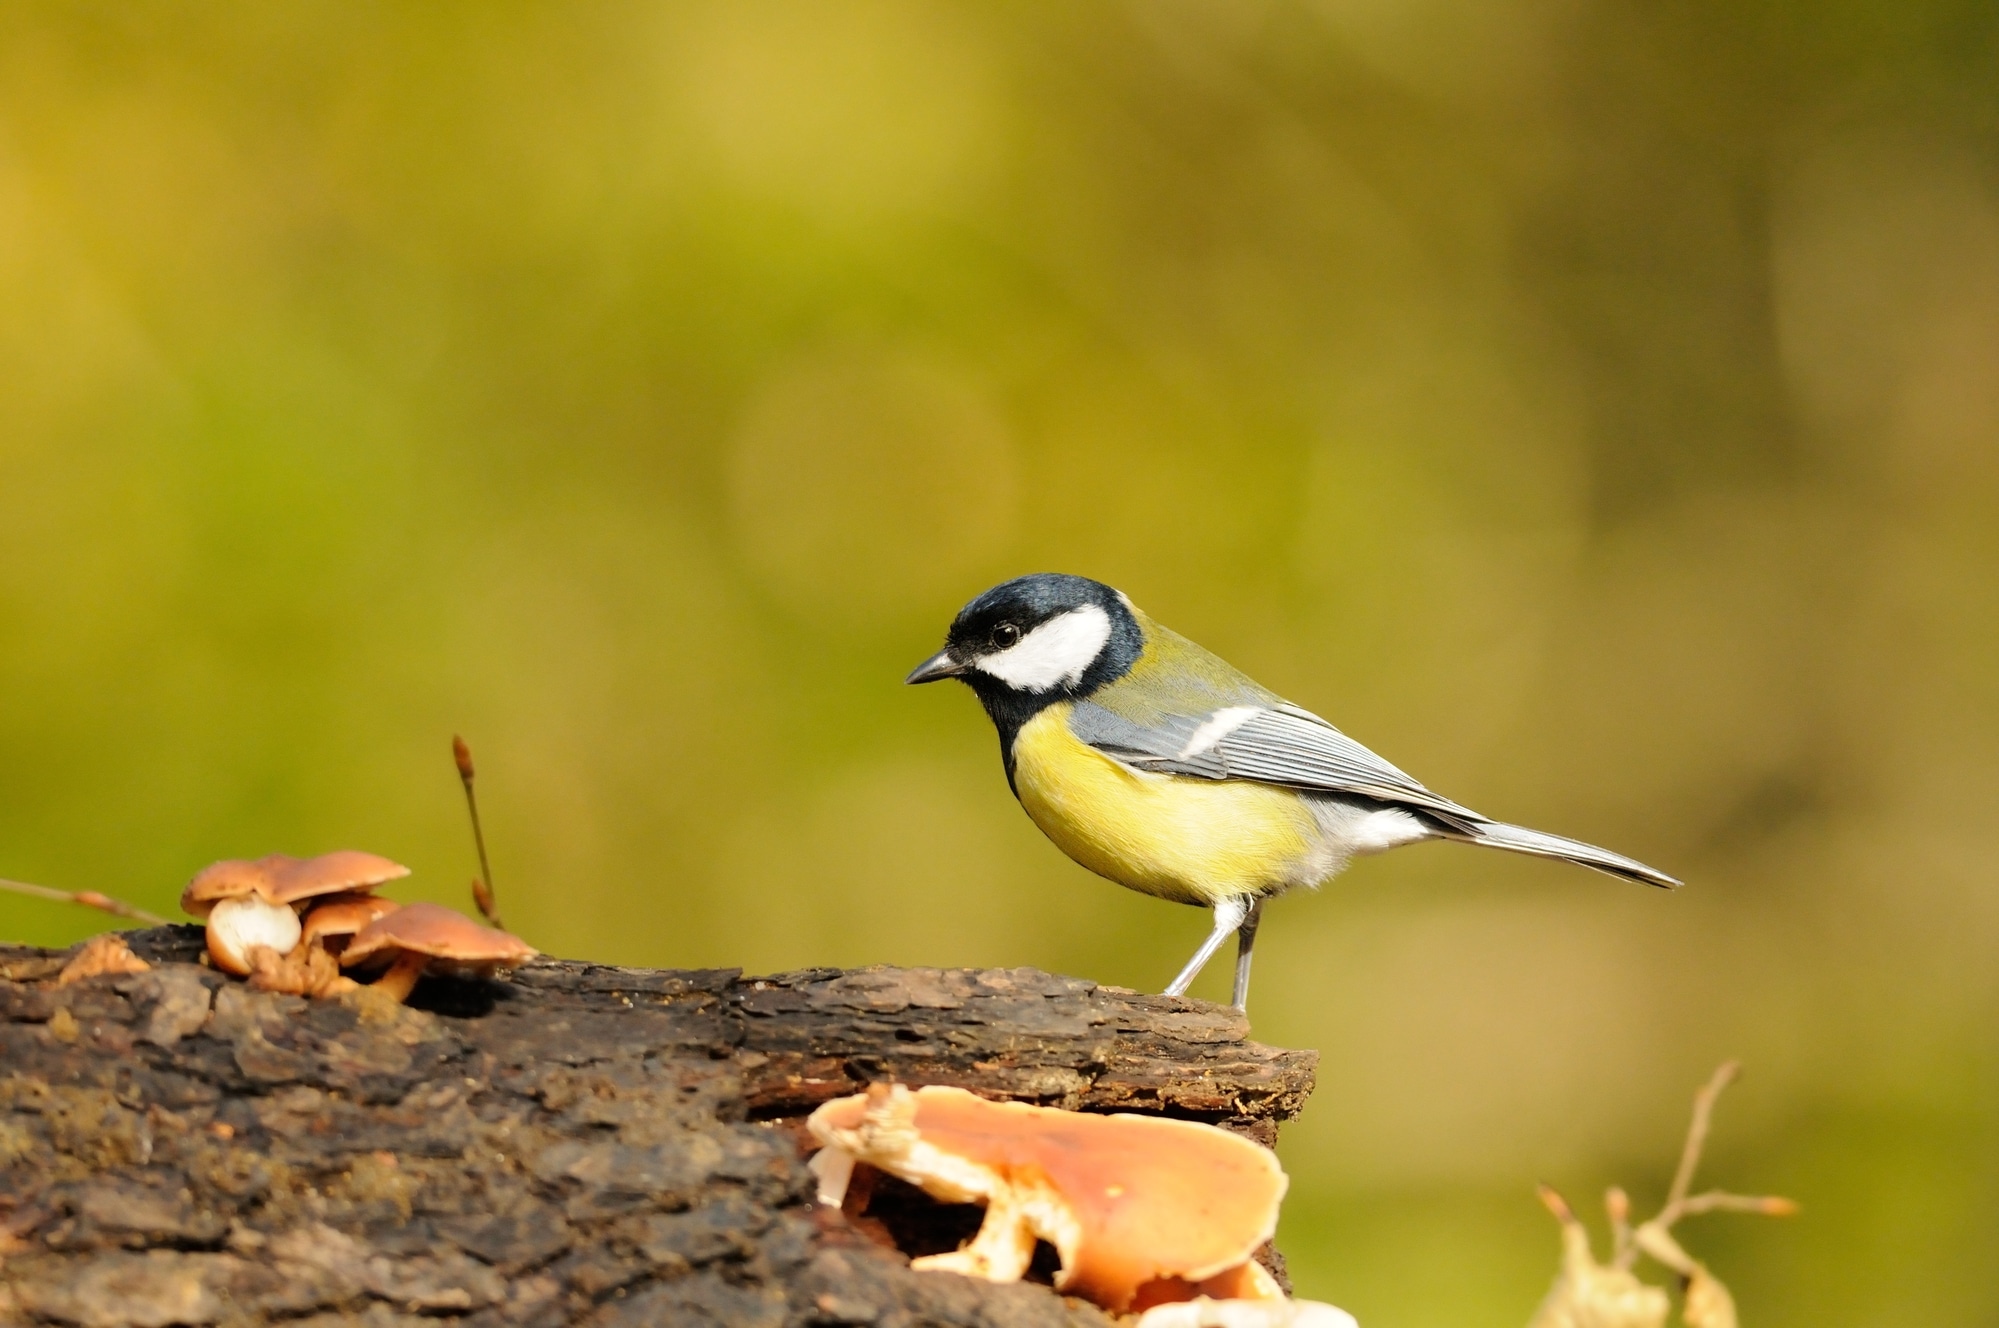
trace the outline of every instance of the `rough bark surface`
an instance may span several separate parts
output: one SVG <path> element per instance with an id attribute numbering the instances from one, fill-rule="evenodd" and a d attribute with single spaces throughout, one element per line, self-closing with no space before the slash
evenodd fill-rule
<path id="1" fill-rule="evenodd" d="M 908 1253 L 953 1247 L 978 1218 L 884 1183 L 862 1222 L 814 1205 L 798 1124 L 816 1104 L 881 1080 L 961 1085 L 991 1096 L 1087 1110 L 1145 1111 L 1209 1121 L 1268 1142 L 1312 1089 L 1314 1056 L 1250 1043 L 1240 1015 L 1203 1002 L 1145 996 L 1031 970 L 826 969 L 749 979 L 734 971 L 659 971 L 540 960 L 505 982 L 426 981 L 411 1009 L 260 994 L 199 965 L 200 931 L 177 926 L 127 934 L 153 972 L 53 985 L 65 954 L 0 945 L 0 1324 L 143 1325 L 397 1323 L 475 1325 L 961 1325 L 980 1328 L 1107 1324 L 1099 1311 L 1032 1282 L 1001 1286 L 908 1269 Z"/>

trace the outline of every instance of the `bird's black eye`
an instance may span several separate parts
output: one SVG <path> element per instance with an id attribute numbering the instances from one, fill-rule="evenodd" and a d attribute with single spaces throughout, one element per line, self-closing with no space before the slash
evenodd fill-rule
<path id="1" fill-rule="evenodd" d="M 991 636 L 992 643 L 996 649 L 1005 650 L 1018 642 L 1021 636 L 1019 627 L 1010 622 L 1002 622 L 993 629 Z"/>

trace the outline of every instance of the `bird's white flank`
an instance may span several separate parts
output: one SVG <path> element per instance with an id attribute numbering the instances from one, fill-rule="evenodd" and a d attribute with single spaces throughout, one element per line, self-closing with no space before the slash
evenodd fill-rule
<path id="1" fill-rule="evenodd" d="M 1373 854 L 1431 837 L 1432 833 L 1417 817 L 1402 808 L 1380 808 L 1356 820 L 1350 830 L 1352 851 L 1358 854 Z"/>
<path id="2" fill-rule="evenodd" d="M 1048 691 L 1059 685 L 1074 685 L 1097 658 L 1113 630 L 1107 612 L 1097 605 L 1087 604 L 1042 623 L 1008 649 L 974 660 L 975 668 L 1015 688 L 1036 693 Z"/>

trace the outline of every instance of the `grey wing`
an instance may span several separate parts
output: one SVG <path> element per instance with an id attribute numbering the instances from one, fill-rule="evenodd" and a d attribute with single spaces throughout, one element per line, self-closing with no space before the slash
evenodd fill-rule
<path id="1" fill-rule="evenodd" d="M 1453 830 L 1468 831 L 1488 819 L 1437 794 L 1310 712 L 1288 704 L 1224 706 L 1200 715 L 1171 717 L 1142 725 L 1085 700 L 1073 709 L 1069 725 L 1079 739 L 1134 769 L 1218 780 L 1246 780 L 1314 791 L 1359 796 L 1428 812 Z"/>

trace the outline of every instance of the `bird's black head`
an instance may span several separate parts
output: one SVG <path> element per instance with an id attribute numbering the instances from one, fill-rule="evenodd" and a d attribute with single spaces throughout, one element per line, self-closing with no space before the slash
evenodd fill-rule
<path id="1" fill-rule="evenodd" d="M 913 684 L 958 676 L 973 688 L 1000 730 L 1003 746 L 1009 749 L 1019 726 L 1050 703 L 1083 696 L 1130 671 L 1144 647 L 1143 634 L 1127 600 L 1112 587 L 1082 577 L 1047 573 L 1018 577 L 985 591 L 962 608 L 950 627 L 945 648 L 917 668 L 906 681 Z"/>

